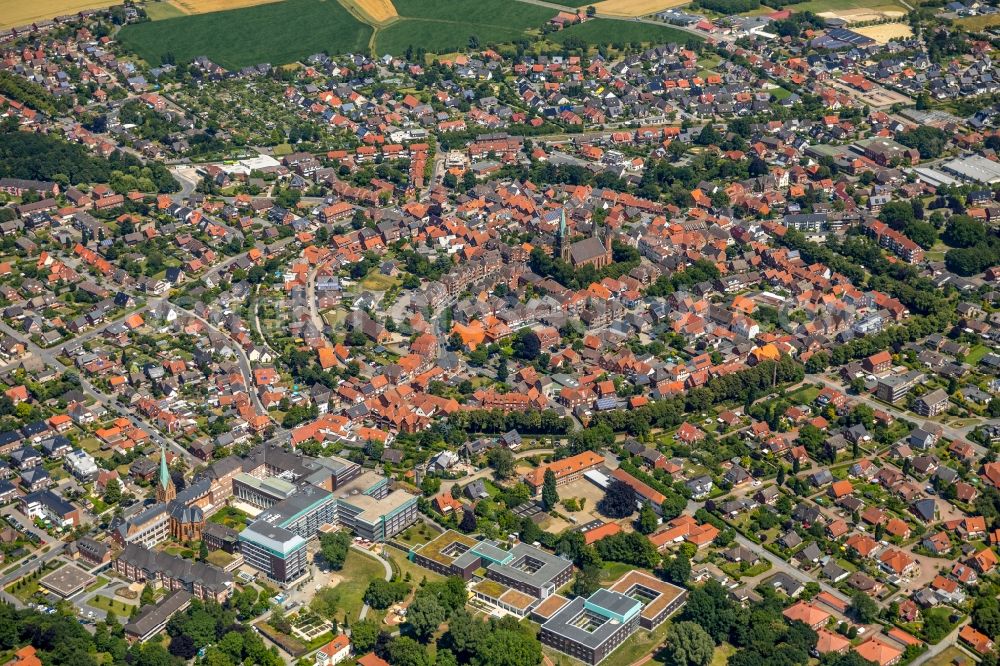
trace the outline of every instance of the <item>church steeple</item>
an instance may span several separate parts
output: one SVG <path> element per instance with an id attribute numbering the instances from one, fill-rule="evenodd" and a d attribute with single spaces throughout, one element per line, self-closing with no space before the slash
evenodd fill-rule
<path id="1" fill-rule="evenodd" d="M 570 249 L 568 239 L 568 232 L 566 220 L 565 207 L 560 209 L 560 222 L 557 236 L 558 254 L 559 258 L 565 261 L 569 262 Z"/>
<path id="2" fill-rule="evenodd" d="M 161 445 L 161 452 L 158 478 L 156 488 L 156 498 L 159 503 L 168 503 L 176 497 L 176 490 L 167 465 L 165 448 Z"/>

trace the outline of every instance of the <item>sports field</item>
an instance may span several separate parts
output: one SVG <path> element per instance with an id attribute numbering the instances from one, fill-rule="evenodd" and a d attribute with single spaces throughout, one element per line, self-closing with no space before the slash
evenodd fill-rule
<path id="1" fill-rule="evenodd" d="M 29 25 L 37 21 L 45 20 L 65 15 L 74 14 L 84 10 L 104 8 L 122 3 L 121 0 L 0 0 L 0 28 L 4 29 Z"/>
<path id="2" fill-rule="evenodd" d="M 629 18 L 648 15 L 679 6 L 689 4 L 690 0 L 604 0 L 593 5 L 600 15 L 628 17 Z"/>
<path id="3" fill-rule="evenodd" d="M 119 38 L 122 43 L 151 64 L 159 65 L 164 55 L 171 54 L 177 62 L 185 62 L 202 55 L 231 70 L 260 63 L 286 64 L 323 51 L 334 53 L 366 53 L 373 28 L 352 16 L 337 0 L 284 0 L 278 2 L 228 11 L 194 15 L 129 25 L 120 30 Z"/>
<path id="4" fill-rule="evenodd" d="M 565 29 L 547 37 L 553 42 L 562 43 L 571 37 L 578 37 L 591 46 L 635 43 L 668 43 L 672 42 L 683 44 L 692 39 L 699 39 L 696 35 L 667 26 L 610 19 L 594 19 Z"/>

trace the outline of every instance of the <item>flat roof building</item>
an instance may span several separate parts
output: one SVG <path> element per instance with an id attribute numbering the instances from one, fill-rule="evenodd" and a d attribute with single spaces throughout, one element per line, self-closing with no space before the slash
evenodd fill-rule
<path id="1" fill-rule="evenodd" d="M 964 181 L 969 181 L 987 185 L 1000 183 L 1000 164 L 979 155 L 973 155 L 968 157 L 955 158 L 941 165 L 941 170 L 953 175 Z"/>
<path id="2" fill-rule="evenodd" d="M 654 629 L 683 606 L 687 598 L 687 590 L 661 580 L 641 571 L 634 570 L 627 573 L 610 586 L 610 590 L 639 601 L 642 605 L 640 616 L 640 626 L 646 629 Z"/>
<path id="3" fill-rule="evenodd" d="M 271 447 L 260 447 L 249 457 L 243 472 L 233 478 L 234 495 L 265 510 L 239 536 L 240 549 L 247 563 L 257 568 L 274 581 L 285 584 L 299 579 L 306 571 L 305 545 L 326 525 L 339 525 L 349 528 L 359 536 L 374 541 L 385 541 L 415 522 L 418 517 L 417 497 L 403 490 L 392 490 L 388 478 L 372 471 L 362 471 L 358 464 L 339 458 L 312 459 Z"/>
<path id="4" fill-rule="evenodd" d="M 295 493 L 259 514 L 254 524 L 261 522 L 282 527 L 308 540 L 314 537 L 322 525 L 337 523 L 336 501 L 332 493 L 310 484 L 302 484 Z"/>
<path id="5" fill-rule="evenodd" d="M 125 625 L 124 630 L 126 636 L 130 642 L 145 642 L 163 630 L 172 616 L 190 606 L 192 596 L 189 592 L 182 590 L 177 590 L 155 605 L 149 605 L 144 608 L 131 620 Z"/>
<path id="6" fill-rule="evenodd" d="M 269 578 L 283 585 L 297 580 L 304 576 L 308 569 L 307 563 L 306 540 L 299 535 L 279 526 L 257 521 L 247 527 L 239 534 L 240 550 L 246 562 L 263 573 Z"/>
<path id="7" fill-rule="evenodd" d="M 403 490 L 394 490 L 381 499 L 363 494 L 337 499 L 338 522 L 354 531 L 356 535 L 373 541 L 382 542 L 394 536 L 416 521 L 418 517 L 418 497 Z"/>
<path id="8" fill-rule="evenodd" d="M 487 570 L 486 576 L 510 587 L 541 599 L 548 597 L 570 580 L 573 566 L 571 561 L 524 543 L 515 544 L 509 551 L 505 551 L 483 541 L 475 550 L 482 555 Z"/>
<path id="9" fill-rule="evenodd" d="M 485 539 L 481 541 L 454 531 L 449 530 L 430 542 L 412 550 L 410 554 L 411 561 L 446 576 L 457 575 L 468 581 L 479 568 L 486 568 L 485 577 L 537 599 L 545 599 L 570 580 L 573 566 L 571 561 L 524 543 L 518 543 L 509 549 L 502 548 L 497 542 Z"/>
<path id="10" fill-rule="evenodd" d="M 68 564 L 39 579 L 39 585 L 53 592 L 62 598 L 68 598 L 83 590 L 95 581 L 96 577 L 74 564 Z"/>
<path id="11" fill-rule="evenodd" d="M 595 665 L 601 662 L 639 628 L 642 603 L 621 593 L 605 589 L 599 589 L 586 599 L 578 597 L 565 604 L 541 626 L 539 637 L 541 643 L 588 664 Z"/>
<path id="12" fill-rule="evenodd" d="M 265 509 L 287 498 L 296 492 L 296 486 L 292 483 L 279 477 L 259 478 L 246 473 L 239 473 L 233 479 L 233 493 L 236 498 L 258 508 Z"/>

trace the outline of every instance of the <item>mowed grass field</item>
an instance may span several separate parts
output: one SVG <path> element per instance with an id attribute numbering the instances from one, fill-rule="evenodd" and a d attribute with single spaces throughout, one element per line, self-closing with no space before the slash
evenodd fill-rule
<path id="1" fill-rule="evenodd" d="M 572 37 L 578 37 L 591 46 L 637 43 L 650 43 L 659 44 L 672 42 L 682 44 L 693 38 L 698 39 L 696 35 L 664 25 L 656 25 L 649 23 L 640 23 L 607 19 L 594 19 L 583 23 L 571 26 L 548 37 L 552 42 L 561 43 Z"/>
<path id="2" fill-rule="evenodd" d="M 86 10 L 105 8 L 113 5 L 122 4 L 120 0 L 0 0 L 0 28 L 4 29 L 29 25 L 37 21 L 51 19 L 58 16 L 73 14 Z"/>
<path id="3" fill-rule="evenodd" d="M 974 32 L 981 31 L 994 26 L 1000 25 L 1000 15 L 992 14 L 994 15 L 985 15 L 966 17 L 960 18 L 954 21 L 955 24 Z"/>
<path id="4" fill-rule="evenodd" d="M 392 0 L 400 19 L 377 31 L 375 38 L 375 49 L 378 54 L 401 54 L 410 46 L 423 48 L 430 52 L 439 54 L 466 50 L 471 37 L 475 36 L 482 48 L 491 42 L 508 42 L 524 36 L 528 30 L 539 29 L 557 13 L 554 9 L 510 0 Z"/>
<path id="5" fill-rule="evenodd" d="M 129 25 L 121 30 L 118 38 L 128 48 L 153 65 L 160 64 L 163 56 L 169 53 L 179 62 L 186 62 L 203 55 L 226 68 L 233 69 L 266 62 L 276 65 L 290 63 L 320 52 L 341 53 L 352 52 L 357 53 L 366 52 L 373 28 L 355 18 L 336 0 L 284 0 L 279 2 L 220 12 L 194 15 Z"/>

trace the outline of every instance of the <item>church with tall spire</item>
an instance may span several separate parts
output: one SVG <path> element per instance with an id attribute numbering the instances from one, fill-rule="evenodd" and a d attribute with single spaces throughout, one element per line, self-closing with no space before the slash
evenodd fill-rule
<path id="1" fill-rule="evenodd" d="M 570 258 L 568 235 L 566 220 L 565 207 L 560 210 L 560 221 L 556 239 L 557 243 L 558 256 L 564 261 L 569 262 Z"/>
<path id="2" fill-rule="evenodd" d="M 158 503 L 166 504 L 173 500 L 176 496 L 176 489 L 169 472 L 167 464 L 165 448 L 161 446 L 161 452 L 156 489 L 156 499 Z"/>
<path id="3" fill-rule="evenodd" d="M 600 269 L 612 263 L 613 256 L 610 229 L 602 234 L 600 225 L 594 223 L 591 237 L 573 243 L 569 243 L 565 209 L 561 209 L 559 229 L 556 237 L 558 256 L 564 261 L 571 264 L 574 268 L 587 265 Z"/>

